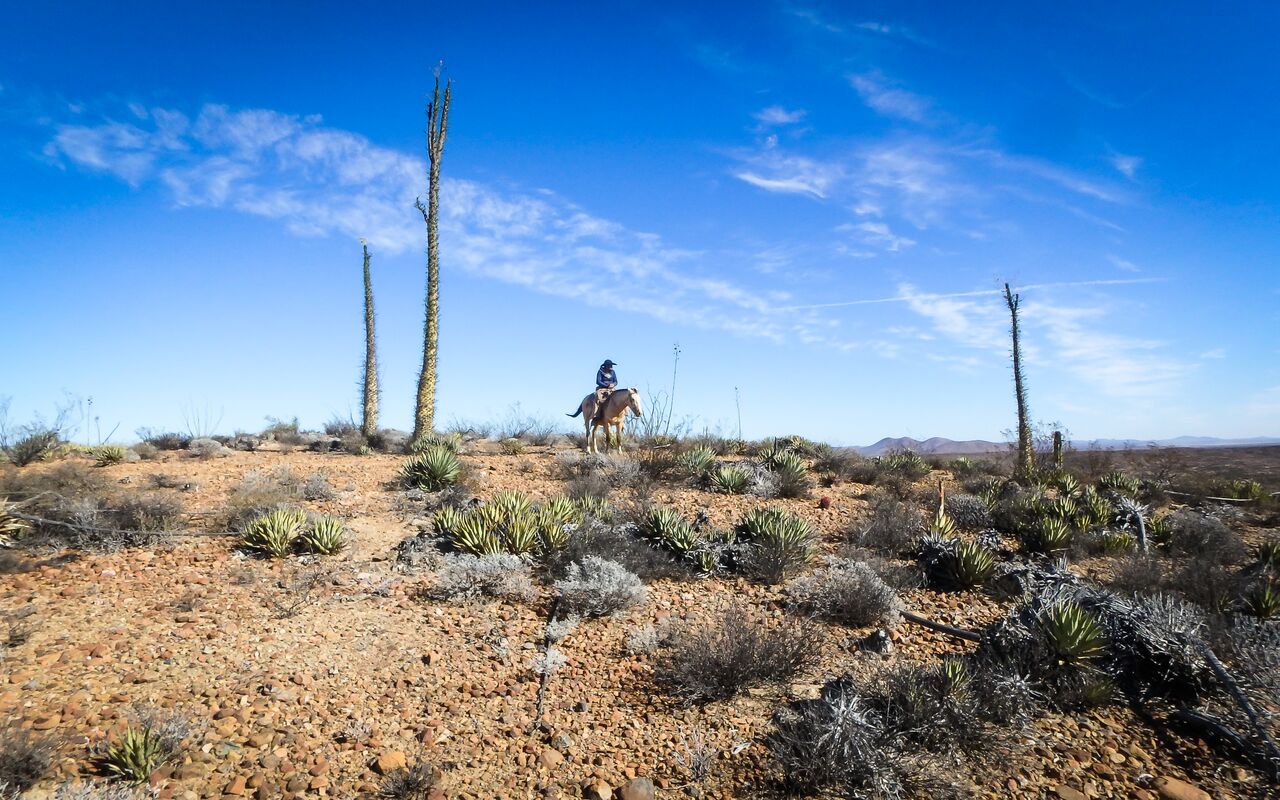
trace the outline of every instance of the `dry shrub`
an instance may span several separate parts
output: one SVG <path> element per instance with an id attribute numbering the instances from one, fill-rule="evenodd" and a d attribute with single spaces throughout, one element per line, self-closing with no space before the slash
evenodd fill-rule
<path id="1" fill-rule="evenodd" d="M 816 661 L 820 639 L 815 627 L 792 620 L 771 623 L 735 604 L 719 617 L 701 625 L 690 625 L 674 633 L 656 669 L 656 678 L 673 693 L 693 702 L 706 702 L 729 698 L 749 688 L 770 684 L 786 683 Z"/>
<path id="2" fill-rule="evenodd" d="M 825 567 L 812 575 L 798 578 L 790 582 L 785 590 L 790 599 L 793 610 L 856 628 L 871 626 L 895 628 L 901 618 L 901 603 L 895 591 L 868 565 L 857 561 L 831 558 Z"/>
<path id="3" fill-rule="evenodd" d="M 10 725 L 7 729 L 0 729 L 0 797 L 16 797 L 32 787 L 48 770 L 52 761 L 54 747 L 48 739 L 35 736 L 29 730 Z"/>
<path id="4" fill-rule="evenodd" d="M 870 517 L 848 533 L 847 537 L 851 544 L 886 555 L 899 556 L 911 553 L 927 528 L 924 515 L 913 505 L 886 495 L 881 495 L 872 508 Z"/>

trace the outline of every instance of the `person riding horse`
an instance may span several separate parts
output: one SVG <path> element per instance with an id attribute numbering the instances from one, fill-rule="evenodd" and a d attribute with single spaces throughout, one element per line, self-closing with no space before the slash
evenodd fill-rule
<path id="1" fill-rule="evenodd" d="M 618 383 L 614 368 L 616 362 L 606 359 L 599 368 L 596 378 L 596 387 L 597 405 L 602 407 L 604 402 L 616 388 Z"/>

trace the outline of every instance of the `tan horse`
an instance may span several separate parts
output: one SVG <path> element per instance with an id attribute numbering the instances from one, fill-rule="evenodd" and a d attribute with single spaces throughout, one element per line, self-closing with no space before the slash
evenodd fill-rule
<path id="1" fill-rule="evenodd" d="M 622 435 L 627 411 L 629 410 L 637 417 L 642 417 L 642 407 L 640 394 L 636 388 L 616 390 L 605 399 L 602 408 L 598 403 L 595 391 L 585 397 L 576 412 L 567 416 L 575 417 L 579 414 L 583 414 L 586 437 L 586 449 L 588 453 L 599 452 L 596 443 L 596 431 L 603 426 L 606 433 L 606 454 L 609 448 L 610 427 L 617 431 L 617 451 L 622 452 Z"/>

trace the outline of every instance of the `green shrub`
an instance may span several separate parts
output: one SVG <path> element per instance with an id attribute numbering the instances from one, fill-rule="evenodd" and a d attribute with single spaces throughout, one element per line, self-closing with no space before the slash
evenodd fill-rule
<path id="1" fill-rule="evenodd" d="M 711 486 L 718 492 L 731 495 L 739 495 L 745 493 L 750 483 L 751 477 L 747 471 L 739 466 L 730 464 L 722 466 L 711 474 Z"/>
<path id="2" fill-rule="evenodd" d="M 48 459 L 56 450 L 61 443 L 61 436 L 57 430 L 32 430 L 4 450 L 4 453 L 13 464 L 20 467 Z"/>
<path id="3" fill-rule="evenodd" d="M 462 472 L 462 465 L 456 453 L 444 445 L 436 445 L 427 448 L 421 452 L 408 458 L 402 467 L 401 472 L 403 478 L 408 485 L 430 492 L 439 491 L 456 483 Z"/>
<path id="4" fill-rule="evenodd" d="M 300 536 L 304 548 L 310 552 L 322 555 L 333 555 L 339 553 L 346 547 L 347 529 L 342 520 L 326 515 L 313 520 L 305 529 Z"/>
<path id="5" fill-rule="evenodd" d="M 1092 615 L 1075 601 L 1058 601 L 1043 610 L 1039 616 L 1038 623 L 1046 641 L 1058 657 L 1065 661 L 1077 662 L 1099 657 L 1105 653 L 1106 642 L 1102 627 Z"/>
<path id="6" fill-rule="evenodd" d="M 242 544 L 248 548 L 273 558 L 284 558 L 290 553 L 306 522 L 305 514 L 296 509 L 283 508 L 271 511 L 252 520 L 241 535 Z"/>
<path id="7" fill-rule="evenodd" d="M 125 449 L 122 445 L 104 444 L 91 449 L 90 452 L 95 461 L 96 466 L 103 467 L 118 464 L 124 462 L 127 454 Z"/>
<path id="8" fill-rule="evenodd" d="M 166 747 L 162 738 L 150 728 L 140 729 L 129 727 L 117 741 L 110 743 L 102 760 L 104 769 L 114 776 L 130 784 L 139 785 L 147 782 L 151 774 L 174 754 Z"/>

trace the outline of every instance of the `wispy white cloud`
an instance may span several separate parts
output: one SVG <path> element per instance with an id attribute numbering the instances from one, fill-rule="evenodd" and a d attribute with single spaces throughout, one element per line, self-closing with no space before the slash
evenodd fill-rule
<path id="1" fill-rule="evenodd" d="M 1015 293 L 1033 290 L 1116 286 L 1158 283 L 1164 280 L 1159 278 L 1137 278 L 1135 279 L 1105 279 L 1029 284 L 1010 287 Z M 830 302 L 815 304 L 788 306 L 789 310 L 829 308 L 851 306 L 896 303 L 906 303 L 920 295 L 913 287 L 909 287 L 910 291 L 887 297 Z M 1003 294 L 1003 288 L 984 289 L 928 295 L 933 298 L 945 299 L 999 296 Z"/>
<path id="2" fill-rule="evenodd" d="M 852 233 L 860 241 L 869 245 L 879 246 L 890 252 L 897 252 L 915 244 L 914 240 L 897 234 L 884 222 L 865 221 L 858 223 L 848 223 L 837 226 L 836 231 Z"/>
<path id="3" fill-rule="evenodd" d="M 752 114 L 756 120 L 765 125 L 777 126 L 795 124 L 805 117 L 806 111 L 802 109 L 789 110 L 779 105 L 772 105 Z"/>
<path id="4" fill-rule="evenodd" d="M 1207 350 L 1201 353 L 1199 357 L 1202 360 L 1220 360 L 1226 358 L 1227 354 L 1227 349 L 1220 347 Z"/>
<path id="5" fill-rule="evenodd" d="M 1107 256 L 1108 260 L 1115 266 L 1120 269 L 1129 272 L 1138 273 L 1142 271 L 1140 267 L 1127 259 L 1112 254 Z"/>
<path id="6" fill-rule="evenodd" d="M 1118 154 L 1113 154 L 1110 159 L 1112 166 L 1119 172 L 1127 178 L 1134 179 L 1136 175 L 1137 169 L 1141 166 L 1143 159 L 1137 156 Z"/>
<path id="7" fill-rule="evenodd" d="M 921 123 L 928 122 L 932 103 L 927 99 L 900 88 L 893 86 L 878 72 L 850 75 L 849 81 L 862 99 L 864 103 L 881 115 Z"/>
<path id="8" fill-rule="evenodd" d="M 193 119 L 173 110 L 134 108 L 134 122 L 101 121 L 57 126 L 44 152 L 54 161 L 109 174 L 136 186 L 150 183 L 165 188 L 177 206 L 223 208 L 280 221 L 292 233 L 304 236 L 366 237 L 372 246 L 393 254 L 422 247 L 423 222 L 413 203 L 425 189 L 425 163 L 417 156 L 378 146 L 356 133 L 323 127 L 317 118 L 207 104 Z M 788 299 L 785 292 L 752 289 L 720 277 L 706 264 L 707 254 L 672 247 L 655 235 L 632 231 L 615 222 L 597 217 L 551 192 L 505 192 L 470 180 L 448 179 L 443 184 L 441 231 L 445 262 L 478 275 L 587 303 L 648 315 L 664 321 L 779 341 L 819 337 L 830 343 L 827 324 L 812 314 L 780 313 L 776 309 Z"/>

